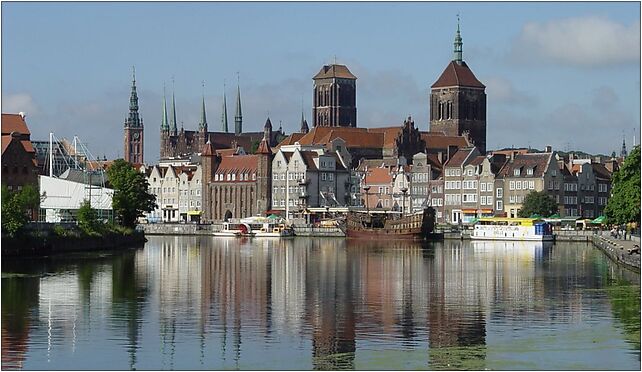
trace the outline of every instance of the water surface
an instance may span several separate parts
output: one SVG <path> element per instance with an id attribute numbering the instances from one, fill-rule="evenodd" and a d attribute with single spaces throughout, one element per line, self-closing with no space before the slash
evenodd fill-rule
<path id="1" fill-rule="evenodd" d="M 143 249 L 62 256 L 40 259 L 2 261 L 2 369 L 338 369 L 597 369 L 640 370 L 640 276 L 613 264 L 600 251 L 585 243 L 500 243 L 447 241 L 443 243 L 373 242 L 328 238 L 259 239 L 249 240 L 202 237 L 150 237 Z"/>

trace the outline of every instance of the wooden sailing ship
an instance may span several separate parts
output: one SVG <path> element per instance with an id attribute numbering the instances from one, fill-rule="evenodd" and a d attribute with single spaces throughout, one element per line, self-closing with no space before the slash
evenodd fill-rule
<path id="1" fill-rule="evenodd" d="M 349 237 L 371 239 L 390 239 L 421 240 L 428 239 L 433 233 L 435 218 L 435 212 L 433 208 L 429 207 L 420 212 L 404 215 L 398 212 L 384 211 L 349 211 L 346 220 L 346 235 Z"/>

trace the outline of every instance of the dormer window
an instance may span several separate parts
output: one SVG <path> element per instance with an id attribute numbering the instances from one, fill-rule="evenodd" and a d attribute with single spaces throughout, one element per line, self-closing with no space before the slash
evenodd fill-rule
<path id="1" fill-rule="evenodd" d="M 533 168 L 528 168 L 527 171 L 527 175 L 533 175 Z"/>
<path id="2" fill-rule="evenodd" d="M 519 168 L 515 168 L 514 171 L 514 176 L 520 176 L 520 170 Z"/>

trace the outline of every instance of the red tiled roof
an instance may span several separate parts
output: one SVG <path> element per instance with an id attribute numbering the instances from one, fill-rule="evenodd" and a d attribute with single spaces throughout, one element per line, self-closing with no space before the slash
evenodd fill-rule
<path id="1" fill-rule="evenodd" d="M 370 128 L 367 130 L 371 133 L 383 133 L 384 136 L 383 141 L 383 148 L 393 148 L 396 144 L 396 140 L 399 134 L 403 129 L 403 124 L 398 126 L 388 127 Z"/>
<path id="2" fill-rule="evenodd" d="M 237 149 L 233 149 L 232 148 L 228 149 L 216 149 L 215 151 L 216 155 L 223 156 L 231 156 L 236 154 L 237 153 Z"/>
<path id="3" fill-rule="evenodd" d="M 31 153 L 35 153 L 35 150 L 31 142 L 31 141 L 26 140 L 22 140 L 21 142 L 26 152 Z"/>
<path id="4" fill-rule="evenodd" d="M 319 72 L 312 79 L 334 78 L 357 79 L 349 70 L 345 65 L 331 64 L 333 65 L 324 65 Z"/>
<path id="5" fill-rule="evenodd" d="M 373 133 L 368 131 L 367 129 L 359 132 L 352 130 L 353 128 L 345 128 L 346 130 L 343 128 L 334 128 L 318 142 L 322 144 L 328 144 L 336 138 L 342 138 L 346 143 L 346 147 L 351 148 L 381 148 L 383 144 L 385 136 L 383 133 Z M 360 127 L 355 129 L 361 129 Z"/>
<path id="6" fill-rule="evenodd" d="M 481 155 L 479 155 L 471 160 L 467 165 L 471 165 L 476 166 L 481 164 L 485 158 L 485 156 Z"/>
<path id="7" fill-rule="evenodd" d="M 4 153 L 11 141 L 12 137 L 9 135 L 2 135 L 1 143 L 2 145 L 2 153 Z"/>
<path id="8" fill-rule="evenodd" d="M 530 153 L 528 154 L 522 154 L 516 155 L 512 161 L 508 161 L 498 174 L 504 177 L 514 177 L 514 169 L 521 168 L 520 177 L 532 178 L 541 177 L 544 173 L 552 155 L 552 153 Z M 533 175 L 527 175 L 526 169 L 533 168 Z"/>
<path id="9" fill-rule="evenodd" d="M 263 138 L 260 143 L 256 151 L 257 154 L 272 154 L 272 151 L 268 143 L 265 138 Z"/>
<path id="10" fill-rule="evenodd" d="M 365 176 L 364 184 L 370 185 L 377 184 L 390 184 L 392 181 L 392 176 L 388 168 L 370 168 Z"/>
<path id="11" fill-rule="evenodd" d="M 466 147 L 470 145 L 464 136 L 446 136 L 445 134 L 438 132 L 421 132 L 421 138 L 426 142 L 426 148 L 432 150 L 442 149 L 446 150 L 450 146 L 456 146 L 460 148 Z"/>
<path id="12" fill-rule="evenodd" d="M 593 170 L 596 176 L 603 179 L 611 179 L 612 175 L 604 165 L 599 163 L 592 163 Z"/>
<path id="13" fill-rule="evenodd" d="M 474 75 L 466 63 L 462 61 L 461 65 L 453 61 L 451 61 L 436 82 L 430 88 L 457 86 L 485 88 L 485 87 Z"/>
<path id="14" fill-rule="evenodd" d="M 258 161 L 259 157 L 256 155 L 237 155 L 233 156 L 226 156 L 221 158 L 221 162 L 218 168 L 215 173 L 217 174 L 238 173 L 252 173 L 257 171 L 258 165 Z"/>
<path id="15" fill-rule="evenodd" d="M 300 151 L 301 157 L 302 155 L 303 160 L 308 168 L 308 169 L 313 170 L 317 170 L 318 168 L 315 162 L 314 161 L 315 158 L 318 158 L 318 153 L 313 151 Z"/>
<path id="16" fill-rule="evenodd" d="M 293 145 L 302 138 L 305 134 L 296 132 L 290 135 L 280 142 L 276 147 L 278 148 L 285 145 Z"/>
<path id="17" fill-rule="evenodd" d="M 464 148 L 460 149 L 448 160 L 444 166 L 449 167 L 460 167 L 464 162 L 469 155 L 474 149 L 472 148 Z"/>
<path id="18" fill-rule="evenodd" d="M 437 154 L 427 154 L 427 162 L 430 163 L 431 167 L 435 168 L 440 169 L 442 168 L 442 164 L 439 161 Z"/>
<path id="19" fill-rule="evenodd" d="M 26 135 L 30 135 L 30 132 L 23 117 L 18 114 L 4 114 L 3 112 L 1 120 L 1 130 L 2 134 L 9 134 L 12 132 L 17 132 Z"/>
<path id="20" fill-rule="evenodd" d="M 201 151 L 201 156 L 214 156 L 216 153 L 210 141 L 208 141 L 203 147 Z"/>

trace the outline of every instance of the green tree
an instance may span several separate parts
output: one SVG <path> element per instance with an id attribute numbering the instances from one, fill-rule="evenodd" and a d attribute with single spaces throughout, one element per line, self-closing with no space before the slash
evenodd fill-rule
<path id="1" fill-rule="evenodd" d="M 6 185 L 2 185 L 1 194 L 1 203 L 2 233 L 13 238 L 34 215 L 34 210 L 39 208 L 40 198 L 36 187 L 29 185 L 24 186 L 20 191 L 11 192 Z"/>
<path id="2" fill-rule="evenodd" d="M 525 218 L 535 214 L 545 217 L 549 216 L 558 212 L 558 206 L 555 200 L 544 191 L 539 192 L 534 191 L 525 196 L 522 206 L 517 216 Z"/>
<path id="3" fill-rule="evenodd" d="M 620 224 L 640 221 L 640 193 L 641 189 L 640 184 L 641 180 L 640 167 L 641 163 L 640 156 L 640 146 L 636 146 L 630 153 L 625 160 L 621 168 L 613 174 L 612 181 L 612 194 L 608 201 L 604 211 L 609 223 Z"/>
<path id="4" fill-rule="evenodd" d="M 111 187 L 115 190 L 112 201 L 114 212 L 118 219 L 121 225 L 128 227 L 134 227 L 136 223 L 137 218 L 143 216 L 145 212 L 151 212 L 156 206 L 156 197 L 148 192 L 149 185 L 144 175 L 133 168 L 133 166 L 122 159 L 118 159 L 111 165 L 107 171 L 108 180 Z"/>
<path id="5" fill-rule="evenodd" d="M 99 232 L 101 226 L 96 212 L 91 206 L 89 200 L 84 200 L 77 212 L 77 218 L 78 224 L 82 231 L 89 235 L 91 235 Z"/>

